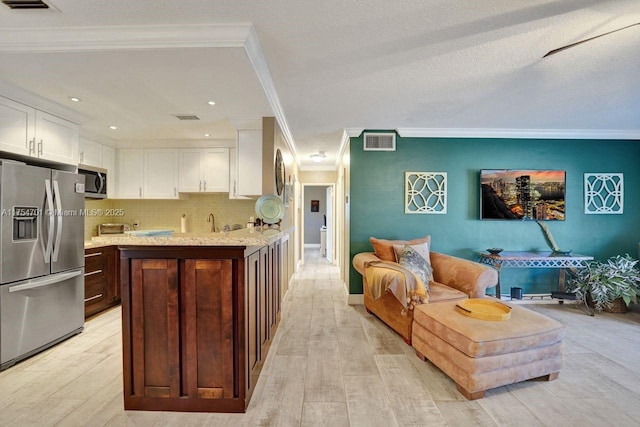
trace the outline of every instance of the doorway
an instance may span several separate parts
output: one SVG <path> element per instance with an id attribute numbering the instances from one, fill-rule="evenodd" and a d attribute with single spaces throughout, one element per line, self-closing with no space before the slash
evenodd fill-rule
<path id="1" fill-rule="evenodd" d="M 335 184 L 302 184 L 302 205 L 301 209 L 302 215 L 302 234 L 301 238 L 303 243 L 302 248 L 301 260 L 304 260 L 304 252 L 305 248 L 318 248 L 320 251 L 320 256 L 327 259 L 331 265 L 335 263 L 335 244 L 336 240 L 335 231 Z"/>

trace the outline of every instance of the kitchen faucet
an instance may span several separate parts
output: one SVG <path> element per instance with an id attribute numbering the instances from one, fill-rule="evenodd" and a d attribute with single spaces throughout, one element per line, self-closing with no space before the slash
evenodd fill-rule
<path id="1" fill-rule="evenodd" d="M 211 224 L 210 232 L 215 232 L 215 218 L 213 214 L 214 213 L 210 213 L 208 218 L 207 221 L 208 222 L 212 223 Z"/>

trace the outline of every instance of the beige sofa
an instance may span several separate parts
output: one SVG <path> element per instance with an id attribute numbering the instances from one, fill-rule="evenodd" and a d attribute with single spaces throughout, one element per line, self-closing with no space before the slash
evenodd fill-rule
<path id="1" fill-rule="evenodd" d="M 434 281 L 429 283 L 430 290 L 428 294 L 430 304 L 445 301 L 454 301 L 466 298 L 475 298 L 484 297 L 486 289 L 497 285 L 498 275 L 496 270 L 488 266 L 475 262 L 431 251 L 430 260 L 433 271 Z M 356 255 L 352 262 L 354 267 L 363 277 L 363 285 L 364 303 L 367 311 L 374 314 L 400 335 L 407 344 L 411 345 L 413 314 L 413 310 L 404 310 L 406 314 L 403 314 L 403 306 L 394 295 L 388 292 L 376 300 L 373 299 L 369 286 L 366 279 L 365 266 L 381 260 L 373 252 L 364 252 Z"/>

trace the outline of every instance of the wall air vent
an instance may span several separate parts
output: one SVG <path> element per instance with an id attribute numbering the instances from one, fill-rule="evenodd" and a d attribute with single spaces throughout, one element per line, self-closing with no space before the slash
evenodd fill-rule
<path id="1" fill-rule="evenodd" d="M 2 0 L 2 4 L 3 3 L 12 9 L 47 9 L 50 7 L 42 1 L 38 0 Z"/>
<path id="2" fill-rule="evenodd" d="M 396 133 L 364 133 L 364 151 L 396 151 Z"/>
<path id="3" fill-rule="evenodd" d="M 175 114 L 174 116 L 180 120 L 200 120 L 200 119 L 197 115 L 193 114 Z"/>

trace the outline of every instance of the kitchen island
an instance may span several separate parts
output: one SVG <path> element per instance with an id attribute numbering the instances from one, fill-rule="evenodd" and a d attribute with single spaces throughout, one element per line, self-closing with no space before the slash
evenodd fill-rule
<path id="1" fill-rule="evenodd" d="M 135 237 L 128 235 L 114 235 L 95 237 L 91 240 L 96 243 L 117 245 L 120 255 L 120 277 L 122 297 L 124 404 L 126 410 L 148 410 L 215 412 L 244 412 L 253 391 L 279 321 L 281 302 L 291 276 L 289 242 L 289 230 L 268 229 L 264 231 L 243 229 L 227 233 L 176 233 L 170 236 Z"/>

